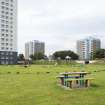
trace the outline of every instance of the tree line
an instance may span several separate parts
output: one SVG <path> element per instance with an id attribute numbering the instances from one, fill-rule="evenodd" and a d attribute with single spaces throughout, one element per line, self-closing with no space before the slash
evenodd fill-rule
<path id="1" fill-rule="evenodd" d="M 63 51 L 57 51 L 52 54 L 54 60 L 57 60 L 59 57 L 61 60 L 65 60 L 68 55 L 69 59 L 74 60 L 78 60 L 79 58 L 79 56 L 74 52 L 70 50 L 65 50 Z M 99 49 L 95 51 L 92 55 L 92 59 L 100 59 L 105 58 L 105 49 Z M 42 53 L 38 52 L 40 53 L 37 53 L 30 55 L 31 60 L 39 60 L 43 59 L 47 60 L 49 58 L 47 56 Z M 19 54 L 18 56 L 18 60 L 21 61 L 21 60 L 25 60 L 24 54 Z"/>

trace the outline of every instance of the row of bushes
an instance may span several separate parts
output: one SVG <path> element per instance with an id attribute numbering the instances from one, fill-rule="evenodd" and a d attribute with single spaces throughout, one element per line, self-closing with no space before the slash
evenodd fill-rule
<path id="1" fill-rule="evenodd" d="M 56 61 L 52 61 L 42 60 L 39 60 L 31 62 L 34 64 L 41 65 L 62 65 L 65 64 L 63 65 L 70 64 L 75 64 L 75 61 L 68 61 L 64 60 Z"/>

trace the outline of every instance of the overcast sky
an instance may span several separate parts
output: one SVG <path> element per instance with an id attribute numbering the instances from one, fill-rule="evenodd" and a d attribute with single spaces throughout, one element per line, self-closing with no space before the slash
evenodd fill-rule
<path id="1" fill-rule="evenodd" d="M 24 51 L 24 46 L 25 42 L 32 40 L 37 40 L 44 41 L 46 45 L 46 54 L 49 54 L 55 52 L 53 51 L 62 50 L 71 50 L 76 51 L 76 40 L 87 37 L 88 36 L 93 36 L 101 39 L 102 41 L 102 47 L 105 47 L 105 21 L 105 0 L 18 0 L 18 47 L 19 53 L 25 52 Z"/>

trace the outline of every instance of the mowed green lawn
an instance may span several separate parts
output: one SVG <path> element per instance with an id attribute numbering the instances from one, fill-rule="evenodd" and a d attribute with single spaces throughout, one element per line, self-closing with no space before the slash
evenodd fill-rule
<path id="1" fill-rule="evenodd" d="M 81 66 L 77 65 L 72 66 L 68 65 L 55 66 L 51 65 L 33 65 L 27 68 L 25 68 L 21 66 L 0 66 L 0 105 L 105 105 L 105 66 L 104 64 L 102 65 L 87 65 L 81 68 Z M 84 89 L 78 89 L 66 90 L 58 85 L 56 76 L 61 72 L 68 71 L 79 71 L 82 70 L 88 71 L 92 73 L 90 76 L 91 77 L 95 78 L 94 79 L 92 82 L 92 86 L 90 88 Z"/>

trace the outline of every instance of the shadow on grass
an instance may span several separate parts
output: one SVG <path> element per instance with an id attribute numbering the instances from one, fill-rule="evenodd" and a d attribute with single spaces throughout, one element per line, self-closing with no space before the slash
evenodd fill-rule
<path id="1" fill-rule="evenodd" d="M 95 70 L 92 72 L 105 72 L 105 70 Z"/>
<path id="2" fill-rule="evenodd" d="M 99 88 L 100 86 L 96 84 L 91 84 L 91 87 L 95 88 Z"/>

